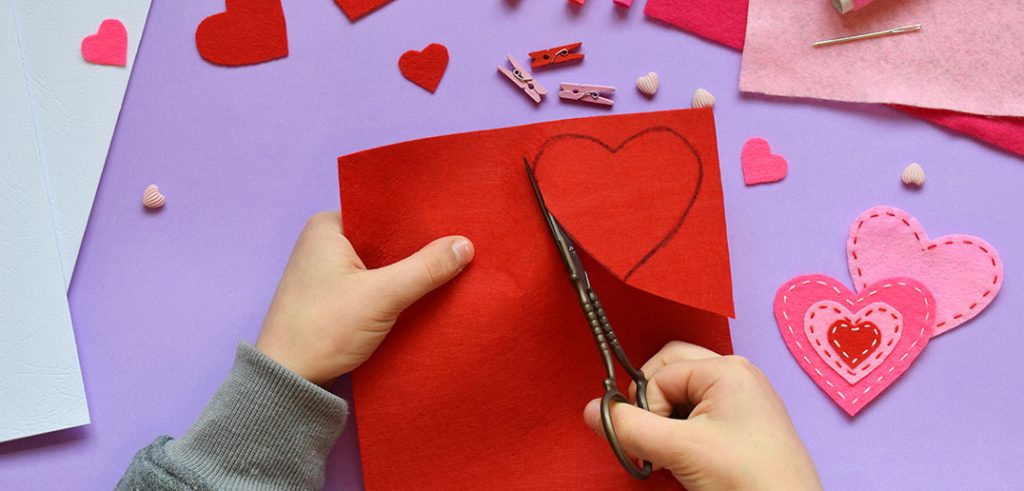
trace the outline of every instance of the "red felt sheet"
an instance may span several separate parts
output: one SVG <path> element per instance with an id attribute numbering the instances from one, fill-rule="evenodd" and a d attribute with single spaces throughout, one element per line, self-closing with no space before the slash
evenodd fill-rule
<path id="1" fill-rule="evenodd" d="M 584 265 L 626 352 L 638 366 L 671 339 L 688 340 L 722 353 L 732 352 L 727 319 L 733 309 L 723 206 L 712 110 L 698 109 L 570 120 L 446 136 L 393 145 L 338 158 L 344 229 L 369 268 L 394 262 L 443 234 L 463 234 L 475 241 L 476 259 L 460 277 L 407 310 L 372 359 L 353 374 L 358 429 L 366 489 L 678 489 L 673 478 L 661 471 L 645 482 L 633 480 L 618 464 L 605 441 L 592 434 L 581 419 L 583 405 L 602 394 L 603 370 L 599 354 L 532 193 L 522 159 L 533 165 L 550 208 L 584 251 Z"/>
<path id="2" fill-rule="evenodd" d="M 738 50 L 743 50 L 745 36 L 748 0 L 648 0 L 645 9 L 646 15 L 700 36 Z M 1019 155 L 1024 155 L 1024 118 L 1006 117 L 990 117 L 945 110 L 894 105 L 889 106 L 934 124 L 939 125 L 964 134 Z"/>

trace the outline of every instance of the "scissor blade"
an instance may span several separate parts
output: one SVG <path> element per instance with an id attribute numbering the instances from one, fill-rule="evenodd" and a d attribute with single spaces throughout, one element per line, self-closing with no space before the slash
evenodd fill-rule
<path id="1" fill-rule="evenodd" d="M 565 233 L 561 227 L 547 208 L 533 172 L 526 158 L 524 156 L 523 161 L 540 209 L 547 223 L 550 232 L 562 259 L 568 271 L 572 281 L 577 281 L 581 276 L 582 269 L 579 265 L 579 258 L 575 253 L 570 239 Z"/>

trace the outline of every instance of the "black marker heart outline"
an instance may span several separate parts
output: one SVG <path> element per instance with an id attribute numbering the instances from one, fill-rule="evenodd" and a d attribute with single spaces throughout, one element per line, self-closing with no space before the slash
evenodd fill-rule
<path id="1" fill-rule="evenodd" d="M 656 253 L 672 240 L 685 221 L 691 209 L 698 199 L 703 181 L 704 171 L 704 165 L 702 157 L 690 141 L 684 136 L 674 129 L 666 126 L 657 126 L 647 128 L 630 136 L 614 147 L 591 135 L 570 133 L 555 135 L 546 140 L 539 148 L 533 159 L 533 170 L 536 174 L 541 158 L 549 145 L 566 140 L 587 140 L 600 146 L 613 155 L 633 141 L 649 134 L 662 132 L 670 135 L 682 141 L 690 151 L 697 161 L 697 179 L 689 201 L 676 222 L 664 236 L 625 274 L 623 281 L 627 281 L 640 267 L 653 258 Z"/>

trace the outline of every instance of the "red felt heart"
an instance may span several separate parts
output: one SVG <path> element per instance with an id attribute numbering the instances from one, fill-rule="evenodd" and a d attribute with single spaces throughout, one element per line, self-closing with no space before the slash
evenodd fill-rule
<path id="1" fill-rule="evenodd" d="M 399 67 L 403 76 L 417 85 L 432 93 L 436 90 L 446 70 L 449 59 L 449 54 L 447 49 L 443 44 L 432 43 L 421 51 L 409 50 L 402 55 L 399 60 Z"/>
<path id="2" fill-rule="evenodd" d="M 393 0 L 335 0 L 335 2 L 342 10 L 352 23 L 353 22 L 381 7 Z"/>
<path id="3" fill-rule="evenodd" d="M 827 338 L 829 343 L 833 345 L 842 360 L 851 368 L 855 368 L 872 354 L 879 346 L 881 339 L 881 333 L 877 326 L 870 322 L 855 323 L 848 318 L 835 321 L 828 329 Z"/>
<path id="4" fill-rule="evenodd" d="M 287 56 L 288 46 L 285 20 L 280 0 L 225 0 L 226 11 L 206 17 L 199 25 L 196 31 L 196 44 L 201 56 L 209 62 L 220 65 L 233 66 L 256 64 Z"/>
<path id="5" fill-rule="evenodd" d="M 126 29 L 122 22 L 116 19 L 106 19 L 101 23 L 97 33 L 84 38 L 81 43 L 81 51 L 84 59 L 90 63 L 115 66 L 126 66 L 127 56 L 127 44 L 128 38 Z"/>
<path id="6" fill-rule="evenodd" d="M 683 223 L 697 198 L 703 176 L 703 163 L 690 142 L 675 130 L 665 127 L 654 127 L 635 134 L 614 146 L 589 135 L 569 134 L 555 136 L 544 144 L 533 159 L 534 168 L 548 207 L 569 232 L 596 260 L 626 281 L 671 240 Z"/>

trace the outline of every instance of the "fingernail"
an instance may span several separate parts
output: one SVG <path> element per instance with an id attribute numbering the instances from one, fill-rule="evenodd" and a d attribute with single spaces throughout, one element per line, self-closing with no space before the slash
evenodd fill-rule
<path id="1" fill-rule="evenodd" d="M 474 258 L 474 251 L 472 243 L 466 239 L 459 239 L 452 244 L 452 249 L 457 261 L 461 267 L 465 266 Z"/>

